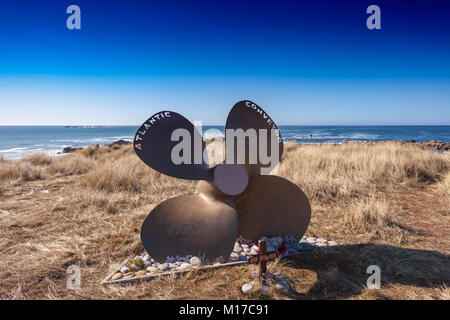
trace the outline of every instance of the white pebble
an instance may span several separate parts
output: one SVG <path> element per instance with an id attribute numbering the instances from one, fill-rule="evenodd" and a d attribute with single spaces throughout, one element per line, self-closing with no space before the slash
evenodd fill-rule
<path id="1" fill-rule="evenodd" d="M 253 285 L 249 283 L 247 283 L 243 285 L 241 289 L 243 293 L 248 293 L 253 289 Z"/>
<path id="2" fill-rule="evenodd" d="M 177 269 L 181 271 L 188 269 L 190 266 L 191 268 L 191 264 L 186 262 L 183 262 Z"/>
<path id="3" fill-rule="evenodd" d="M 328 245 L 330 246 L 334 246 L 338 244 L 334 241 L 328 241 Z"/>
<path id="4" fill-rule="evenodd" d="M 145 261 L 150 261 L 150 257 L 147 253 L 146 256 L 145 254 L 142 260 Z"/>
<path id="5" fill-rule="evenodd" d="M 230 254 L 230 258 L 235 259 L 237 259 L 239 255 L 235 252 L 233 252 Z"/>
<path id="6" fill-rule="evenodd" d="M 197 266 L 201 264 L 201 262 L 200 258 L 199 258 L 195 256 L 191 258 L 190 259 L 190 264 L 193 266 Z"/>
<path id="7" fill-rule="evenodd" d="M 125 273 L 129 272 L 129 268 L 127 267 L 123 267 L 119 270 L 123 273 Z"/>
<path id="8" fill-rule="evenodd" d="M 319 238 L 315 241 L 318 243 L 323 243 L 327 242 L 327 240 L 323 238 Z"/>
<path id="9" fill-rule="evenodd" d="M 150 266 L 146 268 L 147 271 L 152 273 L 158 270 L 157 268 L 153 266 Z"/>
<path id="10" fill-rule="evenodd" d="M 242 247 L 238 246 L 240 247 L 235 247 L 233 251 L 237 253 L 241 253 L 243 251 Z"/>
<path id="11" fill-rule="evenodd" d="M 168 269 L 170 268 L 168 263 L 164 263 L 159 266 L 159 270 L 164 271 L 170 270 Z"/>

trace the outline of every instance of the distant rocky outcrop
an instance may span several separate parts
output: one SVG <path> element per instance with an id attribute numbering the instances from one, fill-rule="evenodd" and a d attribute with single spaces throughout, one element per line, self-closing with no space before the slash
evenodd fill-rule
<path id="1" fill-rule="evenodd" d="M 108 144 L 103 145 L 110 148 L 114 147 L 126 145 L 130 145 L 132 143 L 121 139 Z M 57 154 L 65 154 L 72 153 L 76 151 L 85 149 L 86 148 L 78 147 L 74 147 L 68 146 L 70 147 L 66 147 L 60 152 Z M 91 146 L 92 147 L 99 148 L 99 147 L 98 143 L 97 145 Z"/>
<path id="2" fill-rule="evenodd" d="M 384 140 L 380 140 L 378 141 L 373 141 L 359 142 L 355 141 L 349 143 L 360 143 L 371 144 L 390 143 L 395 142 L 403 144 L 408 144 L 417 146 L 425 150 L 427 150 L 435 152 L 450 152 L 450 142 L 437 141 L 433 140 L 422 142 L 418 142 L 414 140 L 406 141 L 400 141 Z"/>
<path id="3" fill-rule="evenodd" d="M 450 151 L 450 143 L 441 141 L 430 140 L 432 141 L 430 141 L 419 143 L 423 148 L 435 151 L 439 151 L 442 152 L 446 151 Z"/>
<path id="4" fill-rule="evenodd" d="M 114 146 L 118 146 L 127 145 L 131 144 L 131 142 L 127 141 L 120 139 L 122 140 L 118 140 L 113 142 L 109 144 L 106 145 L 110 147 Z"/>
<path id="5" fill-rule="evenodd" d="M 68 146 L 70 147 L 65 147 L 62 151 L 63 154 L 71 153 L 77 151 L 77 150 L 81 150 L 84 148 L 75 148 Z"/>

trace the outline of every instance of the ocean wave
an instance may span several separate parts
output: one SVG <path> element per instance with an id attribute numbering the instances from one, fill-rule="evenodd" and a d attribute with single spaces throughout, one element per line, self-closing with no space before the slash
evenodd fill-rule
<path id="1" fill-rule="evenodd" d="M 285 135 L 286 140 L 287 139 L 302 140 L 344 140 L 348 139 L 355 140 L 375 140 L 379 138 L 379 135 L 371 134 L 356 133 L 350 134 L 333 135 L 325 134 L 310 133 L 304 134 L 292 134 L 294 133 Z"/>
<path id="2" fill-rule="evenodd" d="M 130 136 L 114 136 L 110 137 L 99 137 L 95 138 L 79 139 L 66 139 L 50 140 L 50 142 L 62 142 L 75 144 L 84 143 L 92 144 L 103 143 L 107 143 L 112 142 L 118 140 L 132 141 L 134 137 Z"/>
<path id="3" fill-rule="evenodd" d="M 19 152 L 24 151 L 30 149 L 27 147 L 15 147 L 17 148 L 12 148 L 1 150 L 0 149 L 0 153 L 4 153 Z"/>
<path id="4" fill-rule="evenodd" d="M 210 129 L 209 129 L 203 132 L 203 138 L 206 140 L 210 140 L 214 138 L 224 138 L 224 134 L 221 130 L 214 128 Z"/>

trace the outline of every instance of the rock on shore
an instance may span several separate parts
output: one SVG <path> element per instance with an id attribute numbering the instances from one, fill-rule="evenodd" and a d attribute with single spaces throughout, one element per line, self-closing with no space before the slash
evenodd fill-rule
<path id="1" fill-rule="evenodd" d="M 128 145 L 132 143 L 128 141 L 127 141 L 120 139 L 122 140 L 118 140 L 106 145 L 106 146 L 110 147 L 117 146 Z"/>
<path id="2" fill-rule="evenodd" d="M 75 148 L 68 146 L 70 147 L 65 147 L 62 151 L 63 154 L 71 153 L 79 150 L 81 150 L 84 148 Z"/>
<path id="3" fill-rule="evenodd" d="M 450 151 L 450 143 L 442 142 L 444 141 L 439 141 L 431 140 L 431 141 L 419 143 L 416 143 L 417 144 L 421 146 L 422 148 L 427 149 L 434 151 L 438 151 L 442 152 L 446 151 Z M 408 143 L 415 143 L 415 142 L 412 141 Z"/>
<path id="4" fill-rule="evenodd" d="M 416 142 L 415 140 L 411 140 L 409 141 L 396 141 L 399 143 L 409 145 L 414 145 L 426 150 L 437 152 L 449 152 L 450 150 L 450 142 L 437 141 L 433 140 L 422 142 Z M 347 142 L 348 143 L 355 143 L 374 144 L 378 144 L 395 142 L 395 140 L 383 140 L 381 141 L 371 141 L 361 142 L 357 141 Z"/>
<path id="5" fill-rule="evenodd" d="M 103 145 L 111 148 L 115 146 L 129 145 L 132 143 L 121 139 L 108 144 Z M 66 147 L 58 154 L 66 154 L 85 149 L 85 148 L 80 147 L 76 147 L 68 146 L 70 147 Z M 97 147 L 99 147 L 99 145 L 94 145 Z"/>

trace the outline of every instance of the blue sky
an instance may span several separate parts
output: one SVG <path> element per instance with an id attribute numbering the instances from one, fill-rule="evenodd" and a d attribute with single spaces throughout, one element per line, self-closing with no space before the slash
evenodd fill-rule
<path id="1" fill-rule="evenodd" d="M 450 3 L 443 1 L 349 1 L 252 1 L 248 0 L 200 1 L 98 1 L 18 1 L 2 0 L 0 7 L 0 125 L 139 124 L 158 110 L 170 109 L 181 113 L 192 120 L 201 120 L 206 124 L 224 124 L 228 110 L 239 100 L 250 99 L 261 105 L 279 125 L 412 124 L 450 124 Z M 375 3 L 381 7 L 381 30 L 367 30 L 366 25 L 366 7 Z M 81 30 L 67 30 L 66 25 L 66 9 L 71 3 L 81 7 Z"/>

